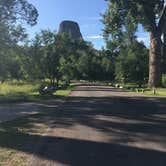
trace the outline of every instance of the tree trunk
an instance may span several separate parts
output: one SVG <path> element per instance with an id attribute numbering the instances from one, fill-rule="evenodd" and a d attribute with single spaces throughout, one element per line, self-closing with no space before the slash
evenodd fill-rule
<path id="1" fill-rule="evenodd" d="M 165 59 L 164 59 L 166 62 L 166 31 L 163 36 L 164 42 L 163 55 Z M 166 67 L 166 66 L 165 65 L 165 67 Z"/>
<path id="2" fill-rule="evenodd" d="M 57 80 L 56 83 L 57 86 L 59 86 L 59 80 L 60 82 L 59 78 L 55 79 Z"/>
<path id="3" fill-rule="evenodd" d="M 154 31 L 153 31 L 151 32 L 150 33 L 150 47 L 149 64 L 149 82 L 148 82 L 150 87 L 158 87 L 162 85 L 161 64 L 161 36 L 158 32 Z"/>
<path id="4" fill-rule="evenodd" d="M 166 32 L 164 33 L 163 34 L 163 45 L 162 54 L 162 58 L 163 66 L 162 64 L 163 69 L 164 70 L 162 70 L 165 75 L 166 71 Z"/>

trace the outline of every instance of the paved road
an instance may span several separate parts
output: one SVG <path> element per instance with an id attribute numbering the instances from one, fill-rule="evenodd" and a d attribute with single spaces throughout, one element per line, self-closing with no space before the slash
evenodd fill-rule
<path id="1" fill-rule="evenodd" d="M 55 113 L 53 118 L 54 120 L 50 125 L 47 132 L 42 138 L 38 148 L 28 163 L 27 166 L 166 166 L 166 98 L 156 98 L 140 96 L 135 96 L 135 94 L 114 89 L 103 86 L 78 86 L 72 93 L 59 111 Z"/>
<path id="2" fill-rule="evenodd" d="M 30 102 L 20 103 L 16 103 L 0 104 L 0 123 L 7 121 L 12 121 L 10 120 L 16 119 L 20 117 L 28 116 L 29 115 L 38 113 L 43 112 L 51 108 L 55 109 L 59 107 L 60 104 L 61 106 L 64 101 L 63 99 L 55 99 L 45 102 Z"/>

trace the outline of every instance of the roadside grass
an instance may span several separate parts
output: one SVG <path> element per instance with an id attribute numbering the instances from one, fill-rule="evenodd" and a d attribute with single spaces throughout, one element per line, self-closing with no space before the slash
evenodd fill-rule
<path id="1" fill-rule="evenodd" d="M 162 88 L 158 88 L 152 89 L 154 88 L 149 88 L 147 84 L 143 84 L 140 89 L 139 85 L 136 83 L 116 83 L 114 82 L 113 84 L 116 88 L 115 84 L 116 86 L 116 84 L 123 87 L 123 89 L 134 92 L 138 93 L 142 93 L 146 95 L 161 96 L 166 96 L 166 74 L 163 74 L 162 77 Z"/>
<path id="2" fill-rule="evenodd" d="M 36 82 L 32 83 L 20 82 L 22 83 L 15 82 L 13 83 L 9 82 L 6 83 L 0 84 L 0 103 L 11 102 L 18 102 L 35 101 L 46 100 L 53 99 L 59 97 L 63 97 L 69 95 L 74 85 L 73 84 L 68 87 L 67 89 L 61 90 L 57 90 L 54 94 L 50 96 L 51 95 L 40 95 L 38 91 L 39 87 L 40 87 L 40 83 Z"/>
<path id="3" fill-rule="evenodd" d="M 119 83 L 119 85 L 124 87 L 126 89 L 134 89 L 139 88 L 139 85 L 135 83 Z M 143 84 L 141 88 L 139 89 L 143 88 L 147 88 L 147 84 Z"/>
<path id="4" fill-rule="evenodd" d="M 70 94 L 71 90 L 67 89 L 65 90 L 58 90 L 53 94 L 56 96 L 68 96 Z"/>
<path id="5" fill-rule="evenodd" d="M 0 124 L 0 166 L 4 166 L 8 165 L 13 166 L 22 166 L 26 165 L 27 161 L 32 153 L 43 132 L 44 132 L 48 125 L 45 120 L 49 113 L 48 112 L 46 113 L 40 113 L 17 119 L 12 121 L 6 122 Z"/>
<path id="6" fill-rule="evenodd" d="M 144 94 L 149 95 L 162 96 L 166 96 L 166 88 L 156 88 L 155 91 L 155 93 L 153 89 L 145 89 L 145 90 Z"/>
<path id="7" fill-rule="evenodd" d="M 75 84 L 70 84 L 70 86 L 66 89 L 62 90 L 58 90 L 53 94 L 56 96 L 63 96 L 61 97 L 65 96 L 68 96 L 70 94 L 72 90 L 75 86 Z"/>
<path id="8" fill-rule="evenodd" d="M 153 88 L 148 88 L 148 85 L 146 84 L 142 85 L 141 89 L 138 84 L 134 83 L 126 83 L 124 84 L 120 83 L 117 85 L 121 86 L 126 90 L 138 93 L 141 93 L 146 95 L 161 96 L 166 96 L 166 88 L 159 88 L 151 89 Z"/>
<path id="9" fill-rule="evenodd" d="M 27 99 L 31 97 L 30 96 L 36 95 L 38 90 L 39 84 L 35 83 L 26 83 L 20 82 L 22 83 L 16 82 L 5 82 L 7 83 L 0 84 L 0 102 L 11 101 L 22 101 L 29 100 Z"/>

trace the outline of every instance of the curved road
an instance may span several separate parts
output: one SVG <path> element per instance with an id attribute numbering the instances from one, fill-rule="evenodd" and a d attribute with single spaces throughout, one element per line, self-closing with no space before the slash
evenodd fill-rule
<path id="1" fill-rule="evenodd" d="M 41 140 L 40 145 L 30 160 L 27 165 L 34 166 L 166 166 L 166 98 L 157 98 L 141 96 L 128 92 L 124 92 L 121 90 L 113 89 L 106 86 L 78 86 L 71 94 L 57 112 L 54 113 L 53 121 Z"/>

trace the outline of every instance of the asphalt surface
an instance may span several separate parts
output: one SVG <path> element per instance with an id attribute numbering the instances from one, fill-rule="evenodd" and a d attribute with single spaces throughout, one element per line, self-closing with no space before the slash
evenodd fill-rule
<path id="1" fill-rule="evenodd" d="M 48 130 L 41 138 L 37 149 L 27 164 L 29 166 L 166 166 L 166 98 L 156 98 L 137 95 L 134 93 L 124 91 L 110 88 L 105 86 L 78 86 L 71 94 L 60 108 L 54 114 Z"/>
<path id="2" fill-rule="evenodd" d="M 0 123 L 7 121 L 10 121 L 16 119 L 20 117 L 22 117 L 38 113 L 43 112 L 51 108 L 53 108 L 55 109 L 64 102 L 63 99 L 54 99 L 56 100 L 52 100 L 45 102 L 30 102 L 12 103 L 0 104 Z"/>

